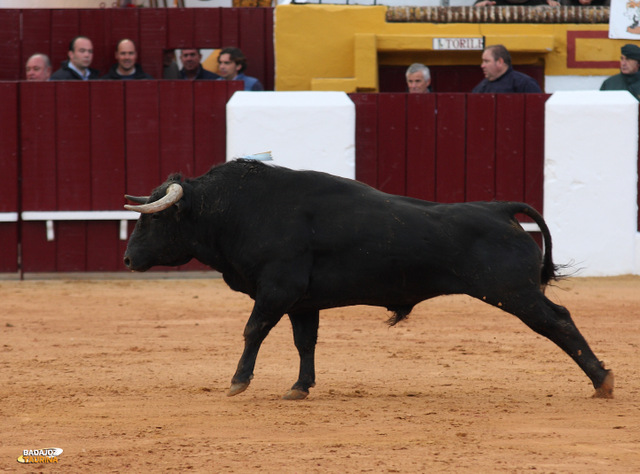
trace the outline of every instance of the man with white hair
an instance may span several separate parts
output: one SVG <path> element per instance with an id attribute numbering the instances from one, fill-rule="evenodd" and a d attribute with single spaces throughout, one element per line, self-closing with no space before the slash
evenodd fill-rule
<path id="1" fill-rule="evenodd" d="M 638 100 L 640 100 L 640 47 L 633 44 L 627 44 L 621 47 L 620 68 L 620 73 L 605 80 L 599 90 L 627 90 Z"/>
<path id="2" fill-rule="evenodd" d="M 29 57 L 26 63 L 25 72 L 27 81 L 48 81 L 51 75 L 51 63 L 49 58 L 46 54 L 36 53 Z"/>
<path id="3" fill-rule="evenodd" d="M 428 67 L 420 63 L 412 63 L 406 71 L 406 79 L 408 91 L 410 93 L 426 93 L 431 92 L 430 88 L 431 80 L 430 71 Z"/>

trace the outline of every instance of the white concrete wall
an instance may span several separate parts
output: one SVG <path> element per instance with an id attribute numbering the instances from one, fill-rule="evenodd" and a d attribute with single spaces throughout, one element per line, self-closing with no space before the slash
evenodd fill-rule
<path id="1" fill-rule="evenodd" d="M 555 263 L 573 262 L 575 268 L 580 269 L 579 276 L 603 276 L 640 273 L 640 240 L 637 231 L 638 102 L 626 91 L 578 91 L 574 92 L 557 92 L 547 101 L 545 122 L 544 215 L 553 237 Z"/>
<path id="2" fill-rule="evenodd" d="M 271 150 L 275 164 L 294 169 L 313 169 L 353 179 L 355 178 L 355 106 L 347 94 L 340 92 L 248 92 L 242 91 L 234 94 L 227 105 L 227 161 L 243 156 Z"/>

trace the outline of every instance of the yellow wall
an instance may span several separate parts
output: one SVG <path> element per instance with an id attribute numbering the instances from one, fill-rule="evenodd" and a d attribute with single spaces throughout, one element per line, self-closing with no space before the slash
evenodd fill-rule
<path id="1" fill-rule="evenodd" d="M 275 22 L 276 90 L 315 90 L 376 91 L 378 65 L 408 65 L 413 62 L 422 62 L 428 65 L 479 65 L 481 53 L 477 51 L 433 51 L 432 44 L 433 37 L 468 37 L 485 36 L 487 45 L 502 43 L 511 51 L 514 64 L 544 64 L 546 76 L 607 76 L 619 73 L 617 64 L 620 54 L 620 47 L 628 41 L 607 39 L 608 24 L 481 24 L 387 23 L 385 19 L 387 6 L 294 5 L 290 4 L 276 6 Z"/>

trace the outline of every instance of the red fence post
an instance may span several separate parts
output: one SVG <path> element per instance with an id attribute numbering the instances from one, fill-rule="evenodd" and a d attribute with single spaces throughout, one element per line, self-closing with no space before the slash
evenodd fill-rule
<path id="1" fill-rule="evenodd" d="M 57 209 L 56 156 L 56 82 L 42 83 L 22 82 L 19 87 L 20 107 L 20 135 L 22 188 L 21 193 L 22 211 L 53 211 Z M 46 241 L 46 232 L 44 222 L 23 222 L 21 234 L 22 242 L 22 256 L 23 272 L 56 271 L 56 241 Z"/>
<path id="2" fill-rule="evenodd" d="M 466 145 L 465 141 L 466 127 L 466 94 L 437 94 L 437 108 L 438 112 L 436 130 L 437 135 L 436 156 L 436 201 L 441 202 L 463 202 L 465 198 L 465 181 Z"/>
<path id="3" fill-rule="evenodd" d="M 378 102 L 378 165 L 377 188 L 385 192 L 404 195 L 406 190 L 406 94 L 383 93 L 379 95 Z"/>
<path id="4" fill-rule="evenodd" d="M 496 166 L 495 162 L 496 144 L 496 113 L 495 96 L 488 94 L 469 94 L 467 98 L 467 116 L 466 120 L 467 128 L 466 161 L 467 170 L 466 177 L 466 191 L 465 200 L 472 201 L 493 200 L 495 196 L 495 178 Z"/>
<path id="5" fill-rule="evenodd" d="M 350 94 L 350 98 L 354 102 L 356 110 L 356 136 L 355 140 L 356 144 L 356 179 L 371 186 L 375 187 L 377 183 L 378 149 L 377 145 L 378 127 L 377 119 L 378 113 L 378 94 L 369 94 L 361 93 L 359 94 Z"/>
<path id="6" fill-rule="evenodd" d="M 496 94 L 496 199 L 504 201 L 524 201 L 524 129 L 525 125 L 524 114 L 525 94 Z"/>
<path id="7" fill-rule="evenodd" d="M 18 200 L 19 193 L 18 186 L 18 162 L 19 158 L 18 121 L 18 83 L 0 83 L 0 96 L 2 100 L 2 107 L 0 107 L 0 127 L 2 135 L 2 141 L 0 145 L 0 168 L 2 172 L 3 185 L 0 189 L 0 217 L 3 213 L 7 218 L 0 218 L 0 239 L 3 244 L 0 253 L 0 272 L 18 272 L 18 230 L 17 215 L 19 211 Z M 10 216 L 14 215 L 15 219 Z"/>
<path id="8" fill-rule="evenodd" d="M 435 126 L 437 118 L 436 101 L 434 94 L 408 94 L 407 98 L 406 171 L 406 192 L 408 196 L 431 201 L 435 200 L 436 178 L 436 139 Z"/>

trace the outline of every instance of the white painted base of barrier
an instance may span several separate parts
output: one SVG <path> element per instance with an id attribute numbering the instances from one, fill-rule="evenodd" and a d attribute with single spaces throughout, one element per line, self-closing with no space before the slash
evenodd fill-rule
<path id="1" fill-rule="evenodd" d="M 271 150 L 274 164 L 294 169 L 311 169 L 349 178 L 355 179 L 355 105 L 344 92 L 251 92 L 239 91 L 234 94 L 227 105 L 227 161 L 243 156 Z"/>
<path id="2" fill-rule="evenodd" d="M 554 260 L 558 263 L 573 263 L 580 276 L 604 276 L 640 273 L 637 224 L 638 102 L 627 91 L 577 91 L 555 93 L 546 103 L 545 124 L 544 215 L 553 237 L 554 245 Z"/>

